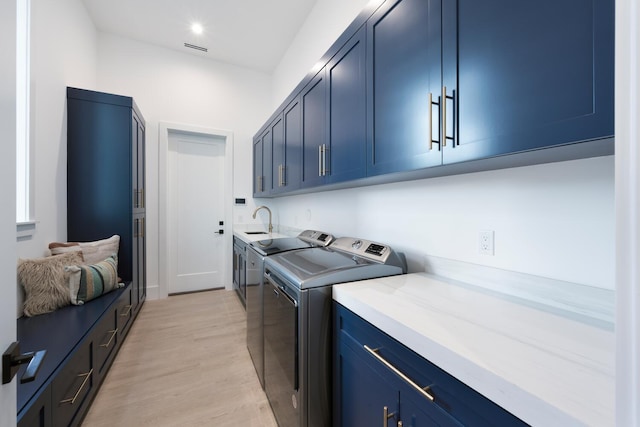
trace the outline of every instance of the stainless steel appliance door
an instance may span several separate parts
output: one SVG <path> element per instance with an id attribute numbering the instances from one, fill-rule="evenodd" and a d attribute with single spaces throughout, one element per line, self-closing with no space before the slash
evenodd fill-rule
<path id="1" fill-rule="evenodd" d="M 247 248 L 246 279 L 246 302 L 247 324 L 247 347 L 253 362 L 258 377 L 261 385 L 264 389 L 264 346 L 263 323 L 263 268 L 264 264 L 263 257 L 256 252 L 252 247 Z"/>
<path id="2" fill-rule="evenodd" d="M 280 426 L 294 427 L 300 425 L 298 383 L 298 305 L 296 300 L 286 292 L 284 286 L 277 283 L 277 279 L 271 276 L 269 271 L 265 271 L 264 278 L 265 283 L 264 302 L 264 336 L 265 390 L 277 421 Z"/>

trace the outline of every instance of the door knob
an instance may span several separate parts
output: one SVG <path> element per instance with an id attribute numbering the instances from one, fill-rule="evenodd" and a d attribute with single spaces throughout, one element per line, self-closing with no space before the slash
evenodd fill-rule
<path id="1" fill-rule="evenodd" d="M 20 354 L 19 342 L 13 342 L 2 355 L 2 384 L 6 384 L 9 383 L 19 370 L 19 366 L 23 364 L 28 364 L 27 368 L 20 380 L 20 384 L 34 381 L 46 353 L 46 350 L 39 351 Z"/>

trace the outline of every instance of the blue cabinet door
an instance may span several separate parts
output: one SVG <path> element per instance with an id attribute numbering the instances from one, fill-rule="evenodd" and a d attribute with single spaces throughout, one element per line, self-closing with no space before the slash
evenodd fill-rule
<path id="1" fill-rule="evenodd" d="M 271 125 L 254 141 L 253 149 L 254 169 L 254 197 L 264 197 L 270 194 L 271 178 L 272 150 L 272 136 Z"/>
<path id="2" fill-rule="evenodd" d="M 280 186 L 274 186 L 274 193 L 279 193 L 286 192 L 298 189 L 301 183 L 302 135 L 302 109 L 299 97 L 297 97 L 283 110 L 284 128 L 284 142 L 285 146 L 284 155 L 284 160 L 281 167 L 277 169 L 277 176 Z M 274 164 L 276 164 L 275 154 L 274 150 Z"/>
<path id="3" fill-rule="evenodd" d="M 441 90 L 442 71 L 441 48 L 441 0 L 391 0 L 386 2 L 372 15 L 367 24 L 367 79 L 368 89 L 367 110 L 368 126 L 367 149 L 367 176 L 418 169 L 441 164 L 442 158 L 439 141 L 438 97 Z"/>
<path id="4" fill-rule="evenodd" d="M 253 146 L 253 193 L 254 197 L 258 197 L 262 194 L 263 182 L 262 158 L 263 156 L 263 147 L 262 140 L 265 134 L 263 134 L 258 137 L 254 139 Z"/>
<path id="5" fill-rule="evenodd" d="M 610 0 L 562 0 L 530 2 L 515 2 L 508 0 L 443 0 L 443 85 L 447 91 L 446 120 L 448 142 L 443 155 L 444 164 L 488 157 L 613 136 L 613 122 L 614 2 Z"/>
<path id="6" fill-rule="evenodd" d="M 429 427 L 433 426 L 448 427 L 462 427 L 466 425 L 460 422 L 455 418 L 446 412 L 436 403 L 431 402 L 404 383 L 400 383 L 401 417 L 402 427 Z M 485 425 L 482 420 L 477 418 L 467 425 L 480 426 Z M 509 426 L 509 424 L 494 424 L 496 425 Z"/>
<path id="7" fill-rule="evenodd" d="M 388 408 L 388 426 L 396 426 L 400 420 L 403 427 L 428 427 L 432 426 L 455 427 L 467 426 L 482 427 L 501 426 L 522 427 L 526 424 L 452 376 L 342 306 L 334 302 L 334 338 L 335 342 L 334 369 L 334 427 L 385 425 L 383 421 L 384 406 Z M 426 389 L 433 400 L 428 398 L 416 388 Z"/>
<path id="8" fill-rule="evenodd" d="M 320 185 L 326 182 L 326 176 L 323 172 L 326 156 L 327 141 L 326 136 L 326 88 L 325 67 L 305 86 L 300 95 L 302 106 L 302 141 L 303 145 L 302 156 L 301 187 L 306 188 Z"/>
<path id="9" fill-rule="evenodd" d="M 398 389 L 393 385 L 392 380 L 386 373 L 370 365 L 366 355 L 345 332 L 340 332 L 342 336 L 340 342 L 336 369 L 339 380 L 337 395 L 339 399 L 335 404 L 340 409 L 337 413 L 339 418 L 334 419 L 334 425 L 345 427 L 366 427 L 382 425 L 386 407 L 388 426 L 396 426 L 399 419 L 400 402 Z"/>
<path id="10" fill-rule="evenodd" d="M 333 183 L 361 178 L 366 175 L 366 108 L 365 36 L 366 26 L 363 26 L 340 50 L 326 66 L 327 90 L 328 144 L 329 150 L 325 154 L 326 161 L 325 172 L 328 181 Z"/>
<path id="11" fill-rule="evenodd" d="M 282 114 L 272 121 L 270 126 L 271 130 L 271 159 L 265 157 L 264 146 L 263 149 L 263 168 L 269 169 L 269 175 L 266 187 L 267 193 L 272 194 L 276 192 L 284 186 L 283 180 L 282 171 L 286 164 L 286 154 L 285 129 L 284 120 Z"/>

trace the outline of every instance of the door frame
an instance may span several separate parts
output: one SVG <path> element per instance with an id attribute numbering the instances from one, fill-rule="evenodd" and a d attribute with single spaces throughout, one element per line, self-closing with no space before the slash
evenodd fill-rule
<path id="1" fill-rule="evenodd" d="M 233 190 L 233 135 L 231 131 L 209 128 L 192 125 L 164 122 L 159 122 L 159 183 L 159 234 L 158 238 L 159 246 L 159 262 L 158 267 L 159 279 L 158 298 L 168 298 L 168 283 L 170 270 L 169 266 L 168 231 L 168 213 L 169 207 L 168 186 L 169 132 L 182 132 L 223 139 L 225 147 L 224 180 L 223 198 L 224 202 L 223 212 L 225 225 L 223 239 L 223 262 L 222 275 L 225 279 L 225 289 L 232 290 L 232 270 L 231 266 L 232 258 L 232 211 L 233 207 L 231 202 Z"/>

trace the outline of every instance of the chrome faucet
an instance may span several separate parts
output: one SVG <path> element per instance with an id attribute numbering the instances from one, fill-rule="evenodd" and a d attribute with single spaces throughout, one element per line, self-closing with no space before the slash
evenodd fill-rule
<path id="1" fill-rule="evenodd" d="M 266 209 L 269 215 L 269 220 L 268 229 L 269 233 L 272 233 L 273 229 L 272 222 L 272 214 L 270 209 L 266 206 L 262 205 L 255 209 L 252 216 L 255 220 L 257 212 L 261 209 Z"/>

